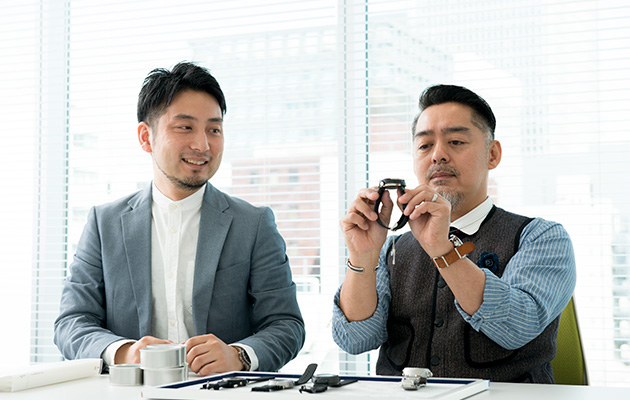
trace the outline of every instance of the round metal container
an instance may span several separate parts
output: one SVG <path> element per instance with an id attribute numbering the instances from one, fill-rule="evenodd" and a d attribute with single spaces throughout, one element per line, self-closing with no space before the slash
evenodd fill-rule
<path id="1" fill-rule="evenodd" d="M 161 344 L 159 345 L 150 345 L 140 350 L 141 367 L 144 369 L 169 368 L 184 366 L 186 362 L 186 345 L 166 344 Z"/>
<path id="2" fill-rule="evenodd" d="M 153 386 L 157 386 L 187 380 L 188 376 L 188 365 L 173 368 L 169 368 L 149 369 L 143 368 L 144 382 L 145 385 Z"/>
<path id="3" fill-rule="evenodd" d="M 111 385 L 127 386 L 142 385 L 143 381 L 143 372 L 139 364 L 120 364 L 109 366 L 109 380 Z"/>

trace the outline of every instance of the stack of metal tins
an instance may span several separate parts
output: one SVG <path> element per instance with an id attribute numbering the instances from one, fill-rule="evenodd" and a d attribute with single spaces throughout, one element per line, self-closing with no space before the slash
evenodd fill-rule
<path id="1" fill-rule="evenodd" d="M 141 368 L 143 372 L 144 385 L 156 386 L 181 381 L 187 380 L 188 376 L 188 366 L 186 362 L 186 346 L 177 344 L 159 344 L 155 345 L 150 345 L 140 350 Z"/>

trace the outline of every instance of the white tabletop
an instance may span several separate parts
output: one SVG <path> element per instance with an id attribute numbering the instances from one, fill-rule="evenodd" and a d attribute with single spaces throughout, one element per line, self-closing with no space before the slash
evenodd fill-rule
<path id="1" fill-rule="evenodd" d="M 621 388 L 609 387 L 579 386 L 528 384 L 491 383 L 488 390 L 469 398 L 473 400 L 499 399 L 520 400 L 573 400 L 594 399 L 598 400 L 621 399 L 630 400 L 630 387 Z M 126 387 L 109 385 L 108 375 L 104 375 L 70 381 L 63 383 L 11 393 L 0 393 L 0 399 L 23 400 L 52 400 L 56 399 L 69 400 L 114 400 L 141 399 L 141 386 Z M 326 392 L 317 394 L 303 394 L 304 399 L 308 400 L 313 395 L 318 399 L 332 399 L 336 397 L 334 391 L 330 390 Z M 227 398 L 219 391 L 212 391 L 211 399 L 218 399 Z M 247 399 L 251 399 L 251 393 L 248 393 Z M 413 398 L 413 392 L 410 392 L 410 398 Z M 265 396 L 267 400 L 271 396 Z"/>

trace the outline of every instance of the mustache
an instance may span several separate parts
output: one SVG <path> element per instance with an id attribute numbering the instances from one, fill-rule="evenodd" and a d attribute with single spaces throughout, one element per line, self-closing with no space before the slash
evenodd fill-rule
<path id="1" fill-rule="evenodd" d="M 426 180 L 429 181 L 432 177 L 434 175 L 438 173 L 445 173 L 455 176 L 453 177 L 458 177 L 460 174 L 460 172 L 452 166 L 444 165 L 436 164 L 438 165 L 432 165 L 427 171 L 425 175 Z"/>

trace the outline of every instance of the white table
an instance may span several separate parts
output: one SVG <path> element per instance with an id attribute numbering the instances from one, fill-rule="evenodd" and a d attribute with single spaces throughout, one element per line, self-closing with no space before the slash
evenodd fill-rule
<path id="1" fill-rule="evenodd" d="M 526 384 L 490 383 L 490 389 L 469 398 L 473 400 L 499 399 L 520 400 L 593 400 L 630 399 L 630 387 L 620 388 L 606 387 Z M 126 387 L 109 385 L 108 375 L 76 380 L 58 384 L 12 393 L 0 393 L 0 399 L 15 400 L 116 400 L 141 399 L 139 386 Z M 314 395 L 316 400 L 334 399 L 335 395 L 333 389 L 323 393 L 315 394 L 300 394 L 301 398 L 308 400 Z M 211 399 L 219 399 L 226 398 L 221 391 L 213 391 Z M 267 400 L 273 397 L 266 394 L 261 393 Z M 247 400 L 252 399 L 251 393 L 248 393 Z M 414 392 L 409 392 L 411 399 Z M 382 397 L 386 399 L 386 394 Z"/>

